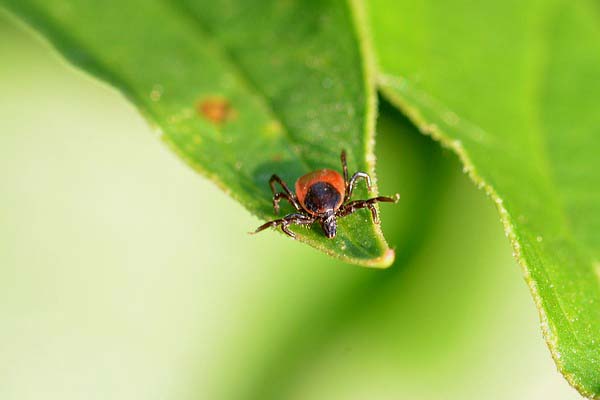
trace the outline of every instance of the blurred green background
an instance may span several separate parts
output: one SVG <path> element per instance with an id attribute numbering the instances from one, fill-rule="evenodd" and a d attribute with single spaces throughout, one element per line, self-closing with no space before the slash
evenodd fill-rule
<path id="1" fill-rule="evenodd" d="M 402 193 L 398 206 L 382 205 L 383 230 L 397 253 L 397 263 L 386 272 L 345 265 L 274 232 L 246 235 L 261 222 L 178 159 L 156 137 L 135 110 L 118 93 L 65 64 L 48 45 L 10 17 L 0 12 L 0 373 L 0 399 L 529 399 L 575 399 L 579 396 L 556 371 L 539 330 L 537 314 L 491 202 L 467 180 L 454 156 L 418 133 L 397 113 L 383 103 L 378 128 L 378 175 L 381 194 Z"/>

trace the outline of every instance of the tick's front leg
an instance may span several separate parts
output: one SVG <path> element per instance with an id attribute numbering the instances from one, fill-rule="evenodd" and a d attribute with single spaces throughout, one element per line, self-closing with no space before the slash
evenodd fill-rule
<path id="1" fill-rule="evenodd" d="M 295 214 L 290 214 L 282 218 L 267 222 L 256 229 L 253 233 L 257 233 L 266 229 L 270 227 L 275 227 L 280 226 L 282 231 L 289 236 L 295 239 L 296 237 L 295 233 L 288 229 L 290 224 L 305 225 L 309 225 L 315 222 L 316 218 L 305 214 L 293 213 Z"/>
<path id="2" fill-rule="evenodd" d="M 301 211 L 301 208 L 294 194 L 287 185 L 278 175 L 275 174 L 270 177 L 269 184 L 273 193 L 273 206 L 275 214 L 279 214 L 279 203 L 281 199 L 286 199 L 297 211 Z M 279 183 L 282 188 L 283 188 L 284 192 L 277 193 L 275 187 L 275 183 Z"/>

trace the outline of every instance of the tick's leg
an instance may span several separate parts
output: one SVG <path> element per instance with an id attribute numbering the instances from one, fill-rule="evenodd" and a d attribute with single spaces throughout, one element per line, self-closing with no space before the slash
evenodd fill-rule
<path id="1" fill-rule="evenodd" d="M 272 190 L 273 194 L 273 205 L 276 215 L 279 211 L 279 203 L 281 199 L 286 199 L 297 211 L 301 211 L 300 205 L 293 192 L 289 188 L 285 182 L 278 176 L 274 174 L 269 180 L 269 184 Z M 277 193 L 275 187 L 275 182 L 279 183 L 284 190 L 284 192 Z"/>
<path id="2" fill-rule="evenodd" d="M 349 200 L 351 198 L 356 182 L 359 178 L 361 178 L 365 179 L 367 186 L 368 191 L 370 192 L 371 190 L 371 180 L 370 176 L 366 173 L 362 172 L 355 172 L 347 185 L 347 193 L 346 200 Z"/>
<path id="3" fill-rule="evenodd" d="M 273 195 L 273 205 L 275 213 L 276 214 L 280 213 L 279 212 L 279 203 L 281 199 L 285 199 L 286 200 L 298 211 L 302 211 L 299 204 L 296 199 L 295 196 L 293 197 L 286 193 L 280 192 Z"/>
<path id="4" fill-rule="evenodd" d="M 349 198 L 348 195 L 348 191 L 349 185 L 348 187 L 349 182 L 348 177 L 348 170 L 345 150 L 342 150 L 341 155 L 341 160 L 343 171 L 344 182 L 345 188 L 345 199 Z"/>
<path id="5" fill-rule="evenodd" d="M 294 239 L 297 236 L 287 227 L 292 224 L 303 225 L 309 225 L 316 221 L 315 217 L 302 214 L 294 213 L 295 214 L 290 214 L 280 219 L 273 220 L 266 223 L 258 227 L 253 233 L 257 233 L 266 229 L 270 227 L 275 227 L 280 226 L 282 231 Z"/>
<path id="6" fill-rule="evenodd" d="M 399 200 L 399 195 L 396 195 L 394 198 L 382 196 L 377 197 L 365 200 L 360 200 L 352 201 L 344 205 L 340 208 L 336 214 L 339 217 L 343 217 L 353 213 L 357 210 L 363 208 L 368 208 L 371 212 L 374 222 L 378 224 L 380 222 L 377 211 L 374 205 L 379 202 L 390 202 L 395 203 Z"/>
<path id="7" fill-rule="evenodd" d="M 291 191 L 287 185 L 278 175 L 274 174 L 273 174 L 269 180 L 269 184 L 272 190 L 273 194 L 276 194 L 275 183 L 279 183 L 284 190 L 286 194 L 290 196 L 290 197 L 294 197 L 294 195 Z"/>

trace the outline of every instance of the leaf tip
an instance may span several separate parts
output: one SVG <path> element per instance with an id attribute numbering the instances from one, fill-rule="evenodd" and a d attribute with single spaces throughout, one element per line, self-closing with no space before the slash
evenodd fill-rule
<path id="1" fill-rule="evenodd" d="M 364 263 L 364 266 L 369 267 L 381 269 L 386 269 L 390 267 L 394 263 L 395 259 L 395 249 L 387 248 L 383 254 L 379 257 L 371 259 Z"/>

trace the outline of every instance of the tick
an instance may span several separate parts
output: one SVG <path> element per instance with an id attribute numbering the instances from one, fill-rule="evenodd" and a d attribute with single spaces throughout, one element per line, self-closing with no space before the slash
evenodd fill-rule
<path id="1" fill-rule="evenodd" d="M 323 169 L 311 172 L 298 178 L 295 184 L 295 194 L 291 191 L 287 185 L 276 173 L 270 178 L 269 183 L 273 193 L 273 206 L 275 213 L 279 214 L 279 202 L 283 199 L 287 200 L 297 211 L 282 218 L 270 221 L 258 227 L 254 233 L 262 231 L 270 227 L 280 227 L 283 232 L 293 238 L 297 237 L 289 228 L 290 224 L 305 225 L 310 225 L 318 221 L 327 238 L 335 238 L 337 231 L 337 219 L 349 215 L 362 208 L 369 208 L 376 225 L 380 222 L 375 204 L 379 202 L 387 202 L 396 203 L 400 197 L 397 193 L 394 197 L 379 196 L 365 200 L 358 200 L 350 201 L 357 180 L 362 178 L 366 181 L 367 189 L 371 192 L 371 178 L 366 172 L 355 172 L 349 180 L 345 151 L 341 151 L 341 159 L 343 176 L 335 170 Z M 277 192 L 275 186 L 276 182 L 283 188 L 283 192 Z"/>

